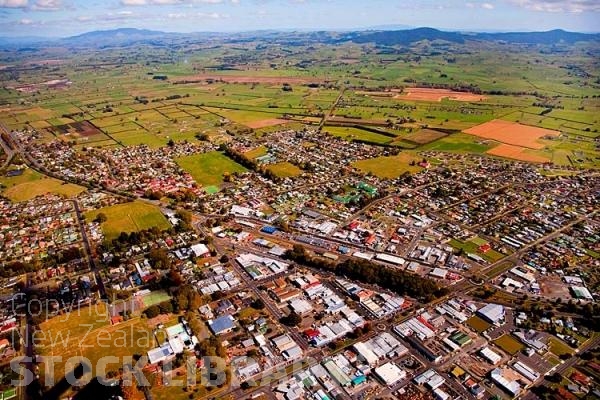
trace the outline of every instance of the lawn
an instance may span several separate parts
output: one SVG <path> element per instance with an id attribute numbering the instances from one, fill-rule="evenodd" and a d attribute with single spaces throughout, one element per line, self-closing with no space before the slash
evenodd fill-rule
<path id="1" fill-rule="evenodd" d="M 194 179 L 200 184 L 204 186 L 217 186 L 223 183 L 223 174 L 243 173 L 248 170 L 235 162 L 221 153 L 216 151 L 211 152 L 181 157 L 176 160 L 179 166 L 191 174 Z"/>
<path id="2" fill-rule="evenodd" d="M 469 318 L 466 322 L 468 326 L 477 332 L 480 333 L 484 332 L 492 326 L 492 324 L 491 324 L 477 316 L 471 316 L 473 317 Z"/>
<path id="3" fill-rule="evenodd" d="M 139 201 L 130 202 L 106 207 L 91 211 L 85 214 L 86 219 L 90 221 L 95 219 L 99 213 L 104 213 L 108 220 L 101 225 L 104 234 L 107 239 L 111 240 L 119 236 L 120 232 L 133 232 L 156 227 L 162 230 L 168 229 L 171 225 L 166 218 L 156 206 Z"/>
<path id="4" fill-rule="evenodd" d="M 404 151 L 395 156 L 385 156 L 369 159 L 357 161 L 352 165 L 365 173 L 370 173 L 380 178 L 387 178 L 391 179 L 396 178 L 407 172 L 412 173 L 421 172 L 422 168 L 416 165 L 409 165 L 413 161 L 417 162 L 422 159 L 412 153 Z"/>
<path id="5" fill-rule="evenodd" d="M 564 354 L 572 355 L 573 353 L 573 349 L 567 345 L 567 344 L 556 338 L 553 337 L 549 339 L 548 343 L 550 352 L 559 357 Z"/>
<path id="6" fill-rule="evenodd" d="M 64 182 L 57 179 L 48 177 L 30 169 L 25 169 L 22 175 L 13 177 L 4 177 L 0 178 L 0 183 L 4 188 L 2 194 L 11 200 L 17 202 L 30 200 L 35 197 L 49 193 L 59 194 L 68 197 L 72 197 L 84 191 L 84 187 Z"/>
<path id="7" fill-rule="evenodd" d="M 274 173 L 277 177 L 281 178 L 294 177 L 298 176 L 302 174 L 302 170 L 298 167 L 288 162 L 283 162 L 274 164 L 268 166 L 267 169 Z"/>
<path id="8" fill-rule="evenodd" d="M 514 355 L 523 349 L 524 347 L 518 340 L 514 338 L 507 334 L 505 334 L 493 341 L 496 345 L 510 355 Z"/>
<path id="9" fill-rule="evenodd" d="M 469 241 L 464 242 L 454 239 L 450 240 L 449 244 L 453 247 L 457 249 L 461 249 L 462 248 L 465 253 L 475 254 L 481 257 L 487 261 L 493 263 L 499 260 L 504 257 L 504 255 L 492 249 L 489 250 L 485 253 L 479 250 L 480 245 L 477 243 L 481 243 L 481 239 L 476 238 Z"/>
<path id="10" fill-rule="evenodd" d="M 499 275 L 503 272 L 514 267 L 514 263 L 510 262 L 511 261 L 507 261 L 501 263 L 493 268 L 490 269 L 486 271 L 484 275 L 488 278 L 490 278 L 490 279 Z"/>

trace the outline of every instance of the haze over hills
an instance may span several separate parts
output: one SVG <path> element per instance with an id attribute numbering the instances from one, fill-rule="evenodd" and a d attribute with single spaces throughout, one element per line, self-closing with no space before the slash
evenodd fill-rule
<path id="1" fill-rule="evenodd" d="M 91 47 L 126 46 L 136 44 L 150 44 L 161 45 L 172 41 L 197 40 L 219 38 L 234 42 L 258 39 L 289 44 L 297 44 L 309 42 L 318 43 L 337 43 L 351 41 L 357 43 L 374 43 L 380 45 L 409 45 L 416 42 L 426 40 L 430 41 L 439 40 L 455 43 L 463 43 L 468 40 L 540 45 L 569 44 L 584 41 L 600 41 L 600 34 L 569 32 L 559 29 L 542 32 L 457 32 L 445 31 L 427 27 L 413 29 L 395 30 L 376 29 L 359 31 L 333 32 L 325 31 L 289 31 L 283 32 L 270 30 L 234 33 L 201 32 L 193 33 L 175 33 L 133 28 L 124 28 L 94 31 L 59 39 L 53 39 L 34 37 L 0 38 L 0 45 L 9 46 L 32 45 L 36 47 L 50 46 Z"/>

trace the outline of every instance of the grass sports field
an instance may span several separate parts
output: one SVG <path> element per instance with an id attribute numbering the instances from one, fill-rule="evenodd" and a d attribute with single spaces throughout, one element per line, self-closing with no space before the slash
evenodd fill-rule
<path id="1" fill-rule="evenodd" d="M 156 206 L 139 201 L 125 203 L 111 206 L 88 212 L 85 216 L 88 221 L 94 220 L 99 213 L 104 213 L 107 217 L 107 221 L 101 224 L 106 239 L 110 240 L 115 238 L 122 232 L 133 232 L 156 227 L 162 230 L 167 229 L 171 226 L 166 218 Z"/>
<path id="2" fill-rule="evenodd" d="M 253 159 L 256 158 L 263 156 L 267 154 L 268 150 L 265 146 L 261 145 L 261 146 L 255 148 L 244 153 L 246 157 Z"/>
<path id="3" fill-rule="evenodd" d="M 13 177 L 4 177 L 0 178 L 0 184 L 4 187 L 1 192 L 6 197 L 15 202 L 26 201 L 38 196 L 50 193 L 72 197 L 84 191 L 84 187 L 64 182 L 57 179 L 48 177 L 30 169 L 25 169 L 22 175 Z"/>
<path id="4" fill-rule="evenodd" d="M 485 331 L 491 327 L 493 325 L 477 316 L 473 316 L 467 320 L 466 323 L 469 327 L 476 331 L 476 332 L 481 333 Z"/>
<path id="5" fill-rule="evenodd" d="M 504 334 L 494 341 L 495 344 L 507 353 L 511 355 L 514 355 L 523 349 L 524 349 L 524 345 L 521 344 L 518 340 L 507 334 Z"/>
<path id="6" fill-rule="evenodd" d="M 164 291 L 160 290 L 161 291 L 154 291 L 148 294 L 143 296 L 143 301 L 144 305 L 146 308 L 160 303 L 165 301 L 170 300 L 171 297 Z"/>
<path id="7" fill-rule="evenodd" d="M 68 314 L 60 315 L 43 322 L 36 334 L 36 350 L 41 354 L 48 356 L 61 356 L 63 361 L 55 363 L 54 368 L 55 380 L 61 379 L 67 371 L 72 369 L 66 361 L 70 358 L 83 356 L 91 362 L 94 372 L 97 372 L 98 361 L 103 357 L 109 356 L 118 357 L 118 362 L 112 361 L 107 370 L 113 367 L 118 370 L 119 363 L 122 367 L 124 357 L 142 354 L 156 346 L 152 331 L 147 325 L 146 320 L 136 318 L 126 321 L 114 326 L 110 325 L 107 307 L 104 303 L 100 302 L 95 305 L 75 310 Z"/>
<path id="8" fill-rule="evenodd" d="M 412 173 L 418 172 L 422 170 L 422 168 L 416 165 L 410 165 L 411 161 L 418 162 L 423 159 L 420 158 L 413 153 L 404 151 L 396 156 L 380 157 L 364 160 L 359 160 L 352 165 L 365 173 L 370 173 L 381 178 L 395 178 L 407 172 Z"/>
<path id="9" fill-rule="evenodd" d="M 223 174 L 243 173 L 248 170 L 221 153 L 216 151 L 206 153 L 182 157 L 175 159 L 180 167 L 189 172 L 198 183 L 204 186 L 217 186 L 223 183 Z"/>
<path id="10" fill-rule="evenodd" d="M 324 128 L 324 132 L 331 134 L 331 135 L 339 137 L 349 141 L 354 140 L 352 139 L 367 141 L 372 143 L 381 144 L 386 144 L 391 142 L 393 138 L 373 132 L 355 128 L 339 127 L 331 127 L 329 126 Z"/>
<path id="11" fill-rule="evenodd" d="M 271 171 L 280 178 L 294 177 L 298 176 L 302 174 L 302 170 L 298 167 L 288 162 L 282 162 L 274 164 L 268 166 L 267 169 Z"/>

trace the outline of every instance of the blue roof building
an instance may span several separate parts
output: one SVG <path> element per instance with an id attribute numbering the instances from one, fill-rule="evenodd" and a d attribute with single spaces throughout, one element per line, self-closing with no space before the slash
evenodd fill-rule
<path id="1" fill-rule="evenodd" d="M 235 322 L 234 318 L 230 315 L 225 315 L 213 320 L 209 320 L 208 323 L 210 330 L 216 335 L 228 333 L 235 327 Z"/>

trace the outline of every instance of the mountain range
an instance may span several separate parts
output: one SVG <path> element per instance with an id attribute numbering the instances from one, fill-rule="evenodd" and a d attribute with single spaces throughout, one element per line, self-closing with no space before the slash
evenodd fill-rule
<path id="1" fill-rule="evenodd" d="M 432 28 L 422 28 L 395 30 L 374 29 L 359 31 L 335 32 L 309 32 L 288 31 L 284 32 L 264 31 L 229 33 L 202 32 L 196 33 L 176 33 L 130 28 L 120 28 L 111 30 L 93 31 L 70 37 L 49 39 L 36 37 L 20 38 L 0 38 L 0 46 L 7 47 L 29 46 L 34 47 L 55 46 L 78 47 L 118 47 L 139 44 L 163 45 L 175 42 L 212 40 L 217 39 L 226 42 L 237 42 L 245 40 L 260 39 L 270 42 L 277 42 L 291 44 L 313 43 L 317 42 L 330 43 L 351 42 L 360 43 L 373 43 L 386 46 L 407 45 L 424 40 L 433 41 L 445 41 L 455 43 L 463 43 L 467 41 L 480 41 L 538 45 L 571 44 L 584 41 L 600 41 L 600 34 L 569 32 L 560 29 L 542 32 L 499 32 L 495 33 L 473 32 L 456 32 L 444 31 Z"/>

